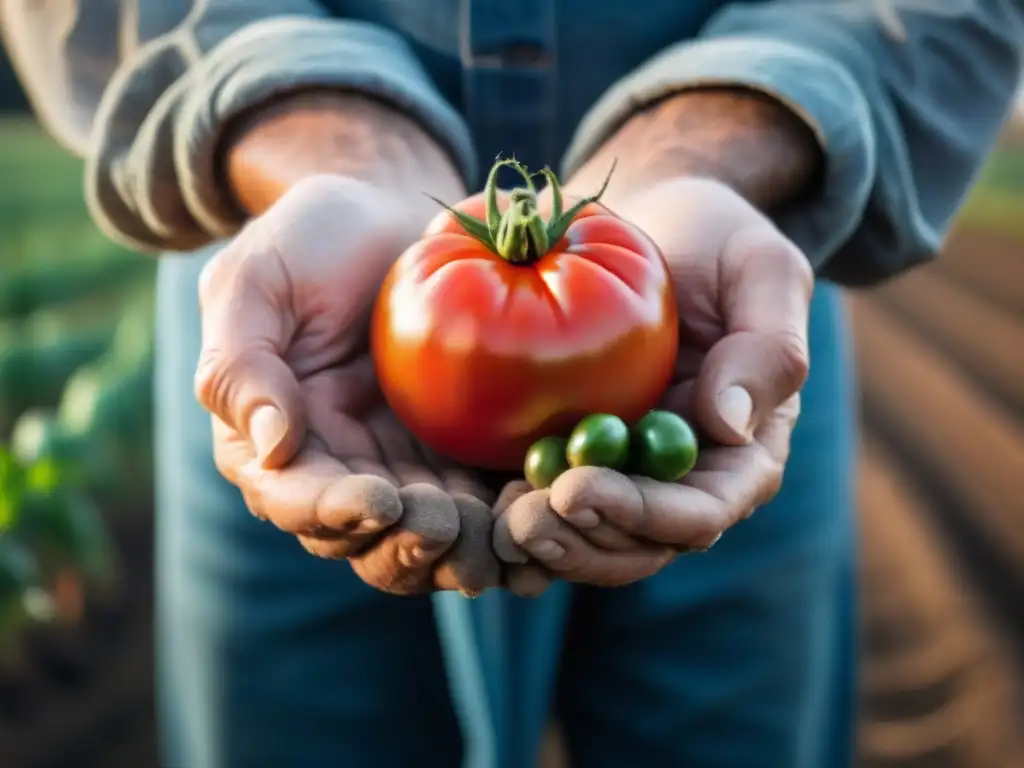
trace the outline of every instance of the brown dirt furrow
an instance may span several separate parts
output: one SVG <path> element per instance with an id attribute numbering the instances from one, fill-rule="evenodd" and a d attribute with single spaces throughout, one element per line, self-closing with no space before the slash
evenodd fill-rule
<path id="1" fill-rule="evenodd" d="M 946 500 L 960 529 L 975 536 L 982 551 L 976 553 L 970 566 L 999 566 L 1003 571 L 1000 579 L 1019 596 L 1024 590 L 1024 427 L 1010 419 L 1003 409 L 989 400 L 956 367 L 873 300 L 862 296 L 853 301 L 863 401 L 867 421 L 881 430 L 923 474 L 930 490 Z M 1009 600 L 1007 610 L 1021 611 L 1021 601 Z"/>
<path id="2" fill-rule="evenodd" d="M 82 629 L 56 634 L 44 630 L 38 640 L 48 639 L 53 651 L 64 651 L 45 662 L 37 657 L 30 668 L 33 695 L 19 722 L 0 722 L 0 767 L 7 768 L 111 768 L 122 766 L 141 768 L 155 764 L 155 745 L 151 737 L 153 712 L 153 668 L 151 610 L 152 516 L 150 510 L 137 510 L 135 515 L 120 515 L 122 523 L 114 532 L 124 556 L 125 580 L 128 591 L 123 609 L 110 617 L 88 616 Z M 86 666 L 75 680 L 62 679 L 54 662 L 66 653 Z M 111 757 L 116 744 L 130 751 L 120 763 Z M 141 740 L 131 738 L 135 733 L 151 736 Z"/>
<path id="3" fill-rule="evenodd" d="M 887 309 L 898 315 L 918 332 L 934 342 L 954 363 L 1014 411 L 1024 417 L 1024 315 L 1016 316 L 965 287 L 953 277 L 931 267 L 913 271 L 904 277 L 883 287 L 874 294 Z"/>
<path id="4" fill-rule="evenodd" d="M 953 279 L 969 287 L 988 300 L 1019 317 L 1024 315 L 1024 242 L 1007 235 L 964 228 L 953 233 L 937 263 L 937 269 L 949 274 Z"/>
<path id="5" fill-rule="evenodd" d="M 1015 665 L 1004 646 L 990 629 L 956 572 L 956 561 L 940 532 L 931 524 L 929 508 L 889 449 L 875 436 L 868 436 L 861 465 L 862 582 L 876 584 L 862 594 L 863 657 L 859 768 L 908 768 L 912 766 L 967 766 L 974 768 L 1005 768 L 1024 763 L 1024 756 L 1013 717 Z M 871 639 L 894 631 L 906 641 L 897 645 L 874 643 Z M 876 585 L 887 582 L 884 592 Z"/>

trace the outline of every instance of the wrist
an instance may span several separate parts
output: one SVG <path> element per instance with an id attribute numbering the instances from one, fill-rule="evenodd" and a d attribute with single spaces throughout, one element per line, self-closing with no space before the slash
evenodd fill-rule
<path id="1" fill-rule="evenodd" d="M 588 188 L 603 176 L 613 161 L 619 163 L 605 199 L 614 210 L 616 199 L 674 178 L 705 177 L 728 185 L 761 210 L 772 211 L 792 203 L 811 193 L 819 183 L 824 157 L 812 129 L 793 111 L 770 96 L 751 90 L 728 88 L 694 89 L 672 96 L 637 113 L 616 132 L 573 178 L 573 188 L 579 183 Z"/>
<path id="2" fill-rule="evenodd" d="M 425 212 L 435 212 L 424 192 L 446 199 L 463 199 L 466 189 L 452 160 L 438 144 L 412 120 L 386 104 L 358 94 L 338 91 L 313 90 L 289 94 L 238 117 L 226 130 L 220 156 L 221 178 L 241 209 L 253 216 L 262 213 L 298 182 L 314 176 L 335 175 L 370 184 L 387 195 Z"/>

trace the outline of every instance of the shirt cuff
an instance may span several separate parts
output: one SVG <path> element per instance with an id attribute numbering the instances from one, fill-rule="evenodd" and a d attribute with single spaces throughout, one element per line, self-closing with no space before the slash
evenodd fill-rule
<path id="1" fill-rule="evenodd" d="M 218 152 L 224 127 L 234 117 L 276 95 L 310 87 L 327 87 L 360 92 L 392 105 L 415 120 L 449 152 L 466 181 L 476 178 L 475 155 L 469 130 L 458 113 L 441 96 L 401 38 L 377 26 L 355 21 L 297 17 L 277 17 L 253 23 L 225 38 L 197 61 L 187 62 L 187 45 L 162 45 L 158 50 L 144 51 L 139 64 L 112 83 L 101 106 L 95 147 L 87 168 L 87 191 L 92 213 L 102 228 L 117 239 L 141 250 L 165 249 L 185 250 L 237 232 L 246 219 L 218 176 Z M 146 104 L 146 84 L 160 80 L 151 70 L 178 68 L 183 72 L 151 105 Z"/>
<path id="2" fill-rule="evenodd" d="M 853 77 L 837 62 L 820 53 L 789 43 L 746 35 L 686 42 L 669 48 L 611 87 L 583 117 L 563 161 L 563 172 L 568 179 L 618 128 L 640 109 L 663 98 L 690 89 L 712 87 L 744 87 L 764 93 L 788 107 L 812 129 L 826 155 L 825 182 L 821 194 L 792 214 L 784 212 L 775 217 L 781 229 L 807 254 L 817 272 L 857 228 L 864 214 L 876 172 L 876 147 L 868 103 Z"/>

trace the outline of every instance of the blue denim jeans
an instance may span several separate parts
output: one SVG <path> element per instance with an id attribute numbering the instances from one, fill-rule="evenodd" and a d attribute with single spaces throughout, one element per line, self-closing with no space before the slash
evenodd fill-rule
<path id="1" fill-rule="evenodd" d="M 192 378 L 201 342 L 195 284 L 209 250 L 190 256 L 168 256 L 160 265 L 157 380 L 159 706 L 165 764 L 170 768 L 308 768 L 344 766 L 452 768 L 462 761 L 474 768 L 531 766 L 550 716 L 561 719 L 575 764 L 592 768 L 695 766 L 702 768 L 840 768 L 851 763 L 855 664 L 855 529 L 853 516 L 856 421 L 853 379 L 841 298 L 836 288 L 820 284 L 813 305 L 811 327 L 812 368 L 783 488 L 777 498 L 730 532 L 707 554 L 685 557 L 641 584 L 610 590 L 557 584 L 538 600 L 523 600 L 495 591 L 472 602 L 454 594 L 417 598 L 393 598 L 366 587 L 345 564 L 310 557 L 293 538 L 250 516 L 238 492 L 217 474 L 212 458 L 209 418 L 192 397 Z"/>

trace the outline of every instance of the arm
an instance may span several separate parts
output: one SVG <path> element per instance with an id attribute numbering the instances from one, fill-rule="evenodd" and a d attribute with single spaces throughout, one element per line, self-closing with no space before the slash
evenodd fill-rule
<path id="1" fill-rule="evenodd" d="M 225 183 L 238 208 L 248 215 L 260 215 L 300 180 L 323 173 L 336 174 L 369 182 L 394 194 L 414 211 L 413 219 L 425 222 L 435 214 L 438 206 L 422 193 L 420 179 L 430 179 L 436 194 L 446 199 L 460 199 L 465 196 L 465 185 L 448 153 L 413 120 L 380 101 L 359 94 L 317 89 L 285 95 L 241 114 L 225 127 L 219 163 Z"/>
<path id="2" fill-rule="evenodd" d="M 610 138 L 608 152 L 623 157 L 625 143 L 613 146 L 644 123 L 660 136 L 670 169 L 694 164 L 690 172 L 724 174 L 726 181 L 763 174 L 752 199 L 773 212 L 782 229 L 806 252 L 819 275 L 849 285 L 872 284 L 933 256 L 1009 110 L 1021 70 L 1024 6 L 1002 0 L 970 0 L 924 3 L 919 0 L 835 1 L 777 0 L 767 3 L 730 5 L 710 21 L 700 39 L 670 48 L 611 88 L 583 120 L 565 161 L 567 173 L 576 170 Z M 819 184 L 814 172 L 794 172 L 790 164 L 806 169 L 814 151 L 791 151 L 806 144 L 808 128 L 817 141 L 823 161 Z M 789 110 L 790 118 L 753 120 L 750 113 L 771 114 L 763 95 Z M 802 195 L 793 191 L 793 177 L 803 177 Z M 667 102 L 634 115 L 634 111 L 672 96 Z M 654 169 L 661 161 L 647 157 L 643 163 Z M 799 116 L 806 128 L 795 127 L 792 116 Z M 762 96 L 743 95 L 742 88 L 759 92 Z M 767 150 L 754 150 L 768 136 Z M 781 149 L 779 134 L 790 135 Z M 759 156 L 764 167 L 750 168 Z M 772 200 L 771 187 L 782 193 Z"/>
<path id="3" fill-rule="evenodd" d="M 289 135 L 286 146 L 316 137 L 308 166 L 324 172 L 339 153 L 338 130 L 370 132 L 387 123 L 391 142 L 409 139 L 409 149 L 429 147 L 450 176 L 452 163 L 464 179 L 476 175 L 468 131 L 458 114 L 440 97 L 400 37 L 370 24 L 329 18 L 316 0 L 107 0 L 102 3 L 57 2 L 40 5 L 30 0 L 0 0 L 0 24 L 32 103 L 51 131 L 86 159 L 86 192 L 94 218 L 109 235 L 140 250 L 186 250 L 234 233 L 249 215 L 243 206 L 256 205 L 252 191 L 226 182 L 223 165 L 235 162 L 224 144 L 244 143 L 245 149 L 236 166 L 253 168 L 260 144 L 256 137 L 273 131 L 279 155 L 283 114 L 289 107 L 299 107 L 305 132 Z M 312 94 L 295 102 L 290 94 L 318 91 L 319 106 L 312 109 Z M 277 119 L 254 117 L 262 105 Z M 394 158 L 380 152 L 376 157 L 387 166 Z M 400 165 L 410 153 L 400 151 L 393 160 Z M 363 96 L 340 96 L 342 91 Z"/>

